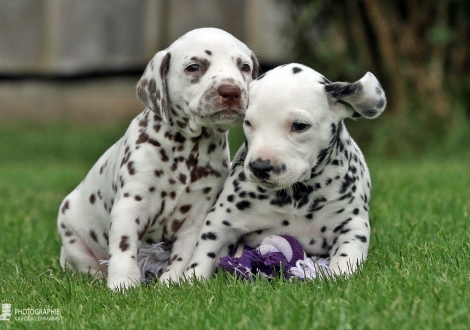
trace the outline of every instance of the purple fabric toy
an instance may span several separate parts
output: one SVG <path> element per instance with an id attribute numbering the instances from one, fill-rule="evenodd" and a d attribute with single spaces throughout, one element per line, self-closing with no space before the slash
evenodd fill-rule
<path id="1" fill-rule="evenodd" d="M 250 279 L 253 275 L 264 276 L 270 278 L 283 275 L 285 278 L 314 279 L 328 274 L 329 258 L 307 257 L 300 243 L 294 238 L 290 236 L 279 236 L 273 235 L 265 238 L 261 243 L 260 246 L 254 249 L 240 244 L 227 256 L 221 258 L 219 264 L 218 269 L 225 270 L 244 279 Z M 145 283 L 153 281 L 161 275 L 167 264 L 170 254 L 170 247 L 163 243 L 157 243 L 140 249 L 137 257 L 139 266 L 141 273 L 141 281 Z M 109 260 L 101 260 L 101 264 L 107 264 Z"/>
<path id="2" fill-rule="evenodd" d="M 247 247 L 240 247 L 228 256 L 221 258 L 219 264 L 219 269 L 223 269 L 242 278 L 249 279 L 253 274 L 270 278 L 281 274 L 286 278 L 313 279 L 319 276 L 328 274 L 329 258 L 318 258 L 312 259 L 307 257 L 300 243 L 294 238 L 290 236 L 280 236 L 272 235 L 264 239 L 258 248 L 254 249 Z"/>

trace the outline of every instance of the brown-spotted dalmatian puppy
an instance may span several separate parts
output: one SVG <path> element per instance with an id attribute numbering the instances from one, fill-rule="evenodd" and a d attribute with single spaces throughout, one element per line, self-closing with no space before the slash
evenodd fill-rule
<path id="1" fill-rule="evenodd" d="M 368 254 L 370 232 L 369 219 L 369 206 L 371 183 L 369 172 L 362 153 L 347 131 L 343 119 L 356 117 L 375 118 L 384 110 L 386 103 L 384 91 L 374 75 L 369 73 L 355 83 L 331 82 L 318 72 L 299 64 L 290 64 L 273 69 L 250 84 L 250 103 L 245 115 L 244 128 L 246 143 L 239 150 L 233 162 L 230 174 L 214 207 L 208 215 L 199 235 L 196 249 L 185 273 L 186 278 L 210 276 L 214 266 L 219 258 L 227 255 L 242 237 L 245 245 L 257 247 L 264 238 L 270 235 L 290 235 L 298 239 L 308 254 L 327 256 L 331 258 L 329 269 L 332 274 L 352 274 Z"/>
<path id="2" fill-rule="evenodd" d="M 213 28 L 192 30 L 177 40 L 165 50 L 158 52 L 148 65 L 137 86 L 137 96 L 148 107 L 133 120 L 124 136 L 101 156 L 81 184 L 65 198 L 60 207 L 58 219 L 58 228 L 63 244 L 60 259 L 61 266 L 76 271 L 107 277 L 108 286 L 113 289 L 130 287 L 140 280 L 140 274 L 136 259 L 138 251 L 141 246 L 163 241 L 172 244 L 171 256 L 166 271 L 161 277 L 163 281 L 181 276 L 193 252 L 198 233 L 208 212 L 213 205 L 228 173 L 229 155 L 226 132 L 229 128 L 242 121 L 248 101 L 247 85 L 258 75 L 258 62 L 252 51 L 247 46 L 225 31 Z M 109 266 L 99 264 L 100 259 L 109 259 Z"/>

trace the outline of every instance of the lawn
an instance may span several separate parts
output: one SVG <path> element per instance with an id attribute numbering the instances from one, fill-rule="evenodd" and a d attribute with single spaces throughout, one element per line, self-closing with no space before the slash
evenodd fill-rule
<path id="1" fill-rule="evenodd" d="M 56 124 L 42 127 L 28 126 L 0 129 L 0 303 L 10 303 L 13 313 L 11 322 L 0 321 L 0 328 L 13 329 L 151 329 L 468 329 L 470 322 L 470 186 L 469 153 L 451 157 L 428 156 L 398 160 L 368 155 L 368 162 L 372 175 L 371 224 L 373 229 L 369 259 L 361 270 L 350 278 L 326 281 L 288 282 L 282 280 L 245 282 L 223 275 L 205 282 L 169 286 L 151 285 L 116 294 L 109 291 L 104 283 L 63 272 L 58 263 L 60 240 L 56 230 L 56 217 L 60 202 L 83 178 L 95 160 L 123 133 L 126 125 L 110 125 L 103 127 L 76 127 Z M 19 320 L 28 310 L 56 309 L 60 315 L 60 321 L 35 321 Z"/>

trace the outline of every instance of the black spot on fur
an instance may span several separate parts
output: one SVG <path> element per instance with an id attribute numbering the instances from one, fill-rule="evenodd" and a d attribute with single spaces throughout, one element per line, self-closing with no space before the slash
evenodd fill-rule
<path id="1" fill-rule="evenodd" d="M 323 208 L 324 204 L 322 206 L 321 203 L 327 202 L 327 199 L 325 197 L 321 196 L 316 198 L 315 198 L 310 205 L 308 211 L 310 212 L 314 212 L 319 210 Z"/>
<path id="2" fill-rule="evenodd" d="M 93 240 L 94 241 L 97 243 L 98 243 L 98 239 L 96 233 L 92 230 L 90 230 L 90 236 Z"/>
<path id="3" fill-rule="evenodd" d="M 342 230 L 346 224 L 348 224 L 352 219 L 353 218 L 349 218 L 345 220 L 332 231 L 335 233 Z"/>
<path id="4" fill-rule="evenodd" d="M 289 224 L 290 224 L 288 220 L 284 220 L 281 222 L 282 226 L 289 226 Z"/>
<path id="5" fill-rule="evenodd" d="M 354 236 L 362 242 L 365 243 L 367 242 L 367 238 L 365 236 L 361 235 L 356 235 Z"/>
<path id="6" fill-rule="evenodd" d="M 293 187 L 293 198 L 297 207 L 297 208 L 301 208 L 309 202 L 309 196 L 312 191 L 315 189 L 311 186 L 307 185 L 303 183 L 298 183 L 300 184 L 295 184 Z"/>
<path id="7" fill-rule="evenodd" d="M 292 68 L 293 74 L 296 74 L 304 70 L 300 69 L 302 68 L 296 67 L 294 67 Z"/>
<path id="8" fill-rule="evenodd" d="M 214 252 L 210 252 L 206 255 L 209 257 L 213 259 L 217 256 L 216 255 Z"/>
<path id="9" fill-rule="evenodd" d="M 331 95 L 335 98 L 339 98 L 351 95 L 360 91 L 363 89 L 363 84 L 359 81 L 353 83 L 337 82 L 326 85 L 325 84 L 325 88 L 326 92 L 331 93 Z"/>
<path id="10" fill-rule="evenodd" d="M 208 232 L 203 234 L 202 233 L 201 238 L 204 240 L 215 240 L 217 239 L 217 235 L 215 233 L 211 232 Z"/>
<path id="11" fill-rule="evenodd" d="M 237 208 L 242 211 L 248 208 L 250 208 L 251 204 L 251 202 L 246 200 L 241 200 L 243 201 L 238 202 L 236 205 Z"/>
<path id="12" fill-rule="evenodd" d="M 231 223 L 229 221 L 225 220 L 221 222 L 223 223 L 221 224 L 225 224 L 223 225 L 230 227 L 231 225 Z"/>
<path id="13" fill-rule="evenodd" d="M 273 205 L 280 207 L 291 204 L 292 202 L 292 198 L 291 196 L 286 189 L 281 189 L 276 192 L 276 196 L 270 201 L 270 204 Z"/>

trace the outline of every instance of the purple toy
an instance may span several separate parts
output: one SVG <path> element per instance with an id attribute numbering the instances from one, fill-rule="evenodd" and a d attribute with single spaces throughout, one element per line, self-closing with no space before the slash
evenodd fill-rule
<path id="1" fill-rule="evenodd" d="M 223 269 L 242 278 L 249 279 L 253 274 L 270 278 L 281 274 L 286 278 L 313 279 L 319 276 L 328 274 L 329 258 L 317 258 L 312 259 L 307 257 L 300 243 L 294 238 L 290 236 L 279 236 L 273 235 L 267 237 L 263 240 L 258 248 L 254 249 L 244 246 L 239 246 L 237 250 L 229 255 L 220 259 L 219 265 L 219 269 Z"/>

